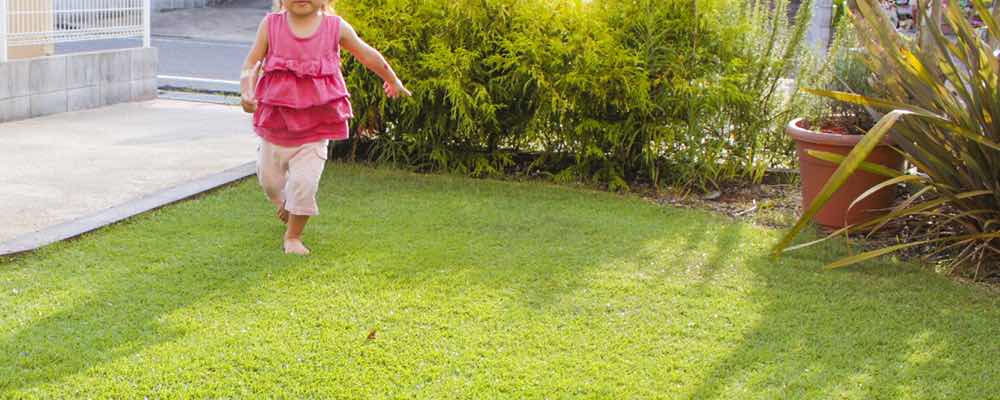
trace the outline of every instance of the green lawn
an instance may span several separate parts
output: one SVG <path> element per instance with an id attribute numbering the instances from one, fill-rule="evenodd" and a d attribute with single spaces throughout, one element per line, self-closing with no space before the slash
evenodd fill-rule
<path id="1" fill-rule="evenodd" d="M 839 246 L 814 248 L 776 261 L 767 254 L 781 233 L 732 221 L 706 212 L 665 208 L 633 198 L 542 184 L 486 181 L 330 164 L 321 189 L 322 213 L 306 231 L 313 257 L 285 257 L 280 251 L 281 226 L 253 180 L 28 255 L 0 262 L 0 398 L 220 398 L 245 398 L 269 394 L 292 398 L 892 398 L 998 398 L 1000 390 L 1000 295 L 949 280 L 911 265 L 887 262 L 827 273 L 818 267 L 842 253 Z"/>

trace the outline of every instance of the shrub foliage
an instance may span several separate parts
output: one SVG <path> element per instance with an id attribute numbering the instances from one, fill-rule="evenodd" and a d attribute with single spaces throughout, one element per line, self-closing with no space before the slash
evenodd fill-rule
<path id="1" fill-rule="evenodd" d="M 586 180 L 606 184 L 613 190 L 625 190 L 634 182 L 679 184 L 706 189 L 728 179 L 759 177 L 764 168 L 783 165 L 790 160 L 790 146 L 779 131 L 796 105 L 797 94 L 781 83 L 802 64 L 802 41 L 807 13 L 800 13 L 798 25 L 787 22 L 784 1 L 755 4 L 722 0 L 338 0 L 335 8 L 369 43 L 383 51 L 415 96 L 397 103 L 383 98 L 380 79 L 349 57 L 343 65 L 357 116 L 352 127 L 352 156 L 424 169 L 480 176 L 515 174 L 549 174 L 558 180 Z"/>

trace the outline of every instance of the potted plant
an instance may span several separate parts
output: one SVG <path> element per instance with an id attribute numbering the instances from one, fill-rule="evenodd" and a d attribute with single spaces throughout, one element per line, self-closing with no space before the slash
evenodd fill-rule
<path id="1" fill-rule="evenodd" d="M 819 102 L 819 108 L 809 116 L 792 120 L 786 127 L 785 131 L 795 142 L 801 178 L 802 207 L 807 210 L 837 168 L 840 160 L 851 152 L 879 116 L 869 108 L 833 100 Z M 835 192 L 828 202 L 813 218 L 813 222 L 829 228 L 839 228 L 870 220 L 886 213 L 897 197 L 893 187 L 881 188 L 855 202 L 868 191 L 888 179 L 886 175 L 877 173 L 879 166 L 897 171 L 901 170 L 903 162 L 901 154 L 893 148 L 891 139 L 886 139 L 875 148 L 866 160 L 868 168 L 853 173 L 840 189 Z M 861 59 L 862 53 L 856 49 L 856 37 L 848 19 L 844 18 L 837 24 L 835 39 L 829 51 L 827 60 L 819 75 L 818 83 L 826 90 L 853 92 L 870 98 L 875 91 L 871 81 L 872 74 Z M 817 90 L 804 89 L 811 92 L 821 92 Z"/>
<path id="2" fill-rule="evenodd" d="M 871 97 L 840 91 L 815 91 L 827 98 L 875 108 L 885 113 L 847 156 L 839 157 L 837 169 L 801 217 L 774 248 L 775 255 L 816 244 L 844 233 L 875 232 L 890 222 L 908 220 L 915 223 L 895 244 L 884 242 L 865 252 L 852 255 L 828 264 L 826 268 L 839 268 L 898 251 L 919 249 L 923 257 L 949 261 L 953 272 L 964 272 L 974 279 L 1000 279 L 1000 137 L 996 121 L 1000 121 L 1000 61 L 1000 52 L 995 45 L 1000 42 L 1000 9 L 988 5 L 982 0 L 970 0 L 978 18 L 990 28 L 979 33 L 955 2 L 944 5 L 941 0 L 930 0 L 917 14 L 917 33 L 913 38 L 901 35 L 885 22 L 878 0 L 849 0 L 857 14 L 849 13 L 867 54 L 863 59 L 882 87 L 881 96 Z M 913 170 L 903 173 L 886 170 L 880 172 L 893 177 L 875 187 L 890 187 L 905 183 L 914 189 L 887 214 L 870 221 L 842 228 L 820 239 L 792 246 L 792 242 L 849 176 L 861 168 L 868 168 L 864 161 L 888 136 L 896 143 Z M 939 16 L 958 36 L 947 37 L 936 21 L 921 16 Z"/>
<path id="3" fill-rule="evenodd" d="M 842 133 L 844 128 L 829 120 L 825 121 L 822 125 L 817 126 L 804 119 L 800 118 L 790 122 L 785 132 L 795 140 L 801 178 L 802 202 L 803 210 L 813 203 L 823 187 L 838 167 L 838 161 L 851 152 L 861 139 L 861 134 Z M 896 193 L 893 187 L 884 187 L 856 202 L 854 201 L 869 190 L 890 178 L 864 169 L 852 174 L 842 186 L 813 218 L 813 222 L 829 228 L 839 228 L 871 220 L 887 213 L 896 198 Z M 868 163 L 896 170 L 902 169 L 903 157 L 892 146 L 891 140 L 885 140 L 865 159 Z"/>

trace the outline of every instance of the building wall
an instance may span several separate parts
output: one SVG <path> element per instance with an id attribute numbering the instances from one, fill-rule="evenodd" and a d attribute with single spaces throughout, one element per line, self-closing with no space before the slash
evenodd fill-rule
<path id="1" fill-rule="evenodd" d="M 26 46 L 10 47 L 8 51 L 8 58 L 12 60 L 19 59 L 23 59 L 40 57 L 52 55 L 53 53 L 53 46 L 49 45 L 37 45 L 35 46 Z"/>
<path id="2" fill-rule="evenodd" d="M 157 96 L 156 76 L 158 55 L 156 48 L 135 48 L 86 53 L 80 53 L 10 61 L 6 63 L 0 63 L 0 122 L 4 122 L 58 113 L 99 107 L 124 102 L 150 100 Z"/>
<path id="3" fill-rule="evenodd" d="M 41 14 L 37 14 L 27 19 L 21 16 L 15 24 L 14 16 L 10 15 L 8 19 L 8 26 L 12 33 L 16 33 L 51 30 L 54 24 L 52 12 Z M 54 46 L 50 45 L 36 45 L 32 46 L 26 46 L 10 47 L 8 51 L 8 59 L 21 59 L 38 57 L 52 55 L 54 52 Z M 11 12 L 36 10 L 41 11 L 51 11 L 53 6 L 52 0 L 24 0 L 16 1 L 8 1 L 8 6 Z"/>

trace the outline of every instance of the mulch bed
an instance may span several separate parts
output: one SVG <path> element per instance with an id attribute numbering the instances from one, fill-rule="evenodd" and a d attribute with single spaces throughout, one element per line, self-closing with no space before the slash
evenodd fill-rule
<path id="1" fill-rule="evenodd" d="M 799 184 L 752 184 L 740 183 L 722 187 L 718 190 L 705 194 L 690 193 L 677 190 L 653 190 L 649 188 L 638 188 L 637 193 L 649 201 L 666 206 L 708 210 L 736 220 L 776 229 L 786 229 L 793 226 L 802 212 Z M 934 254 L 941 246 L 932 244 L 913 247 L 894 253 L 898 257 L 931 265 L 937 270 L 962 281 L 979 283 L 1000 290 L 1000 273 L 991 271 L 1000 271 L 1000 268 L 990 267 L 994 261 L 984 261 L 984 264 L 966 262 L 958 268 L 948 268 L 950 262 L 960 255 L 961 247 Z M 849 235 L 855 254 L 875 249 L 919 240 L 931 227 L 938 226 L 945 222 L 942 217 L 910 216 L 892 220 L 872 234 L 858 233 Z M 959 226 L 947 226 L 940 229 L 944 235 L 959 234 Z M 903 200 L 906 194 L 900 191 L 899 201 Z"/>

